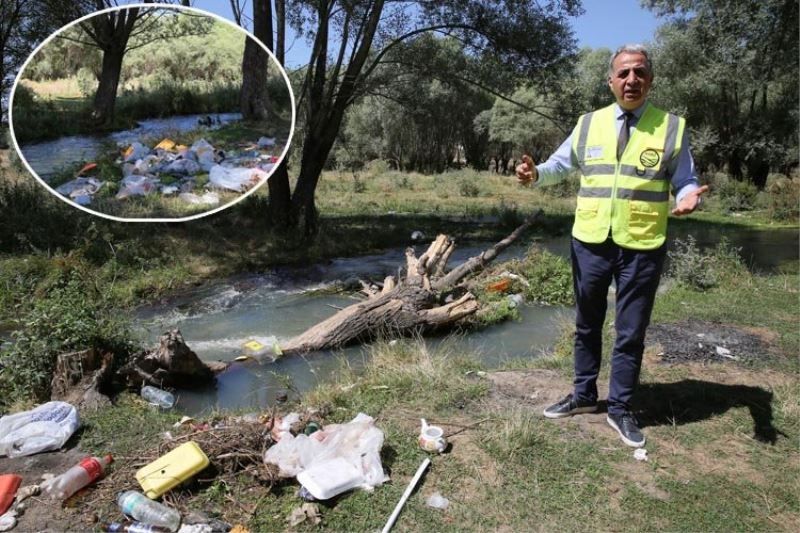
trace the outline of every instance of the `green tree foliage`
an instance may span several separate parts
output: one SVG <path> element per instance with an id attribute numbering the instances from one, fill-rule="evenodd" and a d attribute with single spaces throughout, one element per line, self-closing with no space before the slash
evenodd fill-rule
<path id="1" fill-rule="evenodd" d="M 661 105 L 685 116 L 694 128 L 694 144 L 699 148 L 695 155 L 701 168 L 713 165 L 719 168 L 725 166 L 734 177 L 740 179 L 746 175 L 759 189 L 764 186 L 770 169 L 784 172 L 797 163 L 798 99 L 798 2 L 794 0 L 646 0 L 642 3 L 667 20 L 657 33 L 655 55 L 656 80 L 652 97 Z"/>

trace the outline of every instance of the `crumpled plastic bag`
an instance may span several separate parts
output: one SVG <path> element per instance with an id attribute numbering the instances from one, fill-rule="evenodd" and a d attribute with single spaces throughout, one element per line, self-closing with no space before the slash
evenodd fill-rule
<path id="1" fill-rule="evenodd" d="M 41 452 L 59 449 L 80 426 L 80 419 L 76 408 L 69 403 L 57 401 L 52 401 L 39 406 L 32 410 L 4 416 L 0 420 L 0 456 L 17 457 L 30 455 Z"/>
<path id="2" fill-rule="evenodd" d="M 123 153 L 123 158 L 125 162 L 129 162 L 136 161 L 145 157 L 150 151 L 150 149 L 144 145 L 138 142 L 133 142 Z"/>
<path id="3" fill-rule="evenodd" d="M 243 192 L 259 184 L 268 178 L 268 174 L 262 170 L 257 168 L 244 168 L 238 167 L 230 168 L 219 165 L 214 165 L 209 172 L 209 183 L 216 187 L 232 190 L 238 192 Z"/>
<path id="4" fill-rule="evenodd" d="M 163 171 L 170 174 L 178 174 L 193 175 L 199 173 L 201 169 L 201 164 L 190 159 L 176 159 L 163 168 Z"/>
<path id="5" fill-rule="evenodd" d="M 67 196 L 80 205 L 87 205 L 91 202 L 92 198 L 98 191 L 104 183 L 94 178 L 86 178 L 80 177 L 63 184 L 56 188 L 57 193 Z"/>
<path id="6" fill-rule="evenodd" d="M 263 136 L 258 139 L 257 143 L 259 147 L 270 147 L 275 145 L 276 144 L 276 140 L 275 138 L 271 138 L 264 136 Z"/>
<path id="7" fill-rule="evenodd" d="M 264 463 L 278 465 L 280 477 L 294 477 L 303 472 L 322 465 L 345 461 L 355 468 L 361 476 L 354 486 L 370 490 L 390 479 L 384 473 L 380 458 L 380 452 L 384 439 L 384 433 L 375 426 L 373 418 L 360 412 L 351 422 L 344 424 L 335 424 L 329 425 L 309 436 L 302 434 L 295 436 L 288 434 L 282 436 L 281 440 L 265 452 Z"/>
<path id="8" fill-rule="evenodd" d="M 116 196 L 117 200 L 133 196 L 142 196 L 150 194 L 156 191 L 160 184 L 160 179 L 149 176 L 130 175 L 123 178 L 120 183 L 120 189 Z"/>

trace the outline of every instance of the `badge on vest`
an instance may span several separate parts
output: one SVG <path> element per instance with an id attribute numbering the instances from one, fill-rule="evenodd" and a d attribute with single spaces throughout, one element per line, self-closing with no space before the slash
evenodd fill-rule
<path id="1" fill-rule="evenodd" d="M 603 156 L 603 148 L 602 144 L 597 146 L 586 146 L 586 155 L 585 159 L 590 160 L 601 159 Z"/>
<path id="2" fill-rule="evenodd" d="M 642 165 L 647 168 L 653 168 L 658 164 L 660 160 L 660 156 L 657 150 L 650 148 L 648 148 L 641 152 L 639 160 Z"/>

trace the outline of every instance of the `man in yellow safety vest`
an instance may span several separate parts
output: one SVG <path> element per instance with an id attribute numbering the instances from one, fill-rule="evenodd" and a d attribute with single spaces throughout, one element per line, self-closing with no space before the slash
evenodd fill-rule
<path id="1" fill-rule="evenodd" d="M 699 185 L 695 172 L 684 119 L 656 108 L 646 101 L 653 79 L 652 64 L 647 50 L 642 45 L 626 45 L 615 51 L 609 66 L 608 83 L 617 103 L 581 116 L 571 135 L 545 163 L 536 166 L 527 154 L 515 171 L 520 184 L 542 186 L 562 181 L 569 172 L 578 169 L 581 175 L 571 246 L 573 281 L 576 300 L 575 368 L 573 392 L 543 412 L 547 418 L 559 418 L 598 410 L 597 379 L 601 363 L 603 325 L 606 313 L 608 289 L 613 279 L 616 286 L 616 337 L 611 360 L 611 372 L 607 402 L 607 421 L 628 446 L 644 446 L 645 438 L 631 410 L 631 398 L 638 384 L 645 336 L 666 252 L 665 242 L 671 185 L 677 200 L 671 214 L 678 216 L 692 213 L 709 187 Z"/>

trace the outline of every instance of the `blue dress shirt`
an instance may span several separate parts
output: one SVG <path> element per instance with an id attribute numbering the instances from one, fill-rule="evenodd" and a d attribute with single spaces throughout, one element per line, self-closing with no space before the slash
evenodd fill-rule
<path id="1" fill-rule="evenodd" d="M 699 188 L 699 183 L 690 149 L 688 131 L 686 127 L 683 133 L 681 147 L 677 158 L 672 158 L 669 162 L 667 168 L 667 174 L 670 178 L 677 203 L 688 193 Z M 551 156 L 543 163 L 536 166 L 538 173 L 538 179 L 534 185 L 538 186 L 548 185 L 560 182 L 571 172 L 578 169 L 578 165 L 572 150 L 572 142 L 574 130 Z M 629 121 L 629 134 L 633 131 L 639 119 L 649 103 L 645 103 L 638 108 L 632 111 L 633 116 Z M 615 104 L 616 118 L 616 130 L 618 135 L 623 123 L 625 110 Z"/>

